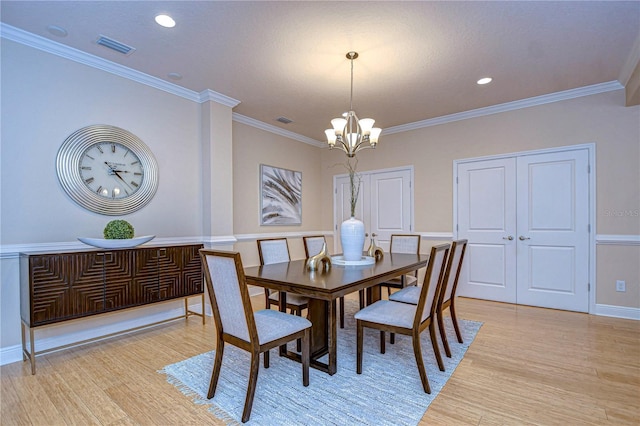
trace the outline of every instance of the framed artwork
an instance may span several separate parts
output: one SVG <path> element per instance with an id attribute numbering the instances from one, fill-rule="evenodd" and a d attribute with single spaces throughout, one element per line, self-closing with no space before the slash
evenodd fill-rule
<path id="1" fill-rule="evenodd" d="M 260 225 L 301 225 L 302 211 L 302 176 L 301 172 L 284 169 L 261 164 L 260 166 L 261 208 Z"/>

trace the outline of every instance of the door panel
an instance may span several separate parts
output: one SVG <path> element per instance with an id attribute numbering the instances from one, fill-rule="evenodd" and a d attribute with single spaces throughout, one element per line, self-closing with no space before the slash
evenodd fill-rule
<path id="1" fill-rule="evenodd" d="M 588 150 L 577 150 L 564 152 L 523 156 L 518 158 L 518 278 L 517 303 L 584 312 L 588 312 L 589 219 L 588 208 Z"/>
<path id="2" fill-rule="evenodd" d="M 368 229 L 370 233 L 376 233 L 376 243 L 384 249 L 389 249 L 391 234 L 406 234 L 411 232 L 411 196 L 410 181 L 411 177 L 409 169 L 400 171 L 378 172 L 370 175 L 371 215 L 370 225 Z"/>
<path id="3" fill-rule="evenodd" d="M 587 148 L 541 154 L 523 155 L 509 158 L 462 163 L 457 165 L 457 209 L 458 237 L 469 239 L 468 253 L 461 275 L 458 294 L 471 297 L 559 309 L 588 312 L 589 304 L 589 158 Z"/>
<path id="4" fill-rule="evenodd" d="M 458 291 L 459 295 L 478 298 L 516 303 L 516 246 L 514 238 L 516 227 L 515 204 L 515 188 L 516 164 L 513 158 L 508 159 L 490 160 L 458 165 L 458 237 L 469 240 L 466 257 L 461 274 Z"/>
<path id="5" fill-rule="evenodd" d="M 364 222 L 366 234 L 376 234 L 376 243 L 386 251 L 389 249 L 390 235 L 394 233 L 401 234 L 411 233 L 412 208 L 411 169 L 365 172 L 360 173 L 360 191 L 356 209 L 356 217 Z M 350 217 L 350 185 L 348 175 L 336 177 L 335 183 L 334 200 L 335 209 L 334 228 L 336 237 L 334 241 L 335 252 L 340 253 L 342 249 L 340 243 L 340 224 Z M 364 249 L 368 247 L 370 240 L 366 237 Z"/>

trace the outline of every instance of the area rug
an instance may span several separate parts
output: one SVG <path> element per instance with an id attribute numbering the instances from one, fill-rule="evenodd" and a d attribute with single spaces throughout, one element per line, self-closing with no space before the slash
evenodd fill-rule
<path id="1" fill-rule="evenodd" d="M 364 341 L 363 370 L 361 375 L 356 374 L 356 331 L 353 316 L 358 306 L 356 301 L 346 300 L 345 329 L 338 329 L 338 372 L 332 376 L 312 368 L 310 370 L 310 385 L 305 388 L 302 384 L 302 369 L 300 363 L 278 356 L 277 349 L 271 351 L 269 368 L 265 369 L 261 361 L 253 408 L 248 425 L 416 425 L 460 362 L 481 326 L 480 322 L 459 320 L 464 343 L 457 343 L 450 317 L 445 316 L 445 326 L 452 353 L 451 359 L 446 357 L 439 338 L 439 344 L 445 366 L 444 373 L 439 370 L 433 353 L 428 331 L 423 332 L 421 338 L 424 360 L 432 394 L 424 394 L 415 361 L 410 337 L 397 335 L 395 345 L 387 342 L 385 355 L 379 353 L 379 331 L 365 329 Z M 250 358 L 247 352 L 226 344 L 223 363 L 215 397 L 210 400 L 206 398 L 214 360 L 214 350 L 165 367 L 159 372 L 167 375 L 168 382 L 176 386 L 196 403 L 210 405 L 209 411 L 227 424 L 240 424 L 248 380 Z M 291 343 L 292 351 L 296 343 Z"/>

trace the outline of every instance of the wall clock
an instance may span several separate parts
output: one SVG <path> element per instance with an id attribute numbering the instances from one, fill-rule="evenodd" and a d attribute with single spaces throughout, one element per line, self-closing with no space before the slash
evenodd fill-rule
<path id="1" fill-rule="evenodd" d="M 56 164 L 58 179 L 65 192 L 79 205 L 91 211 L 106 215 L 125 215 L 136 211 L 148 204 L 155 194 L 158 184 L 158 170 L 157 163 L 150 149 L 138 137 L 123 129 L 108 125 L 92 125 L 77 130 L 64 141 L 58 152 Z"/>

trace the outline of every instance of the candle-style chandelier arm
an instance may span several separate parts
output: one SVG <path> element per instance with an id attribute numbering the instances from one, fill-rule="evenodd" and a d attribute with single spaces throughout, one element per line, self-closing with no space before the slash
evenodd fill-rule
<path id="1" fill-rule="evenodd" d="M 343 118 L 336 118 L 330 121 L 333 128 L 325 130 L 325 132 L 330 149 L 333 149 L 336 145 L 346 153 L 348 157 L 354 157 L 359 150 L 366 148 L 375 148 L 382 129 L 373 127 L 375 120 L 370 118 L 359 120 L 353 109 L 353 60 L 358 57 L 357 52 L 349 52 L 346 56 L 351 62 L 351 82 L 350 105 L 350 110 L 343 114 Z"/>

